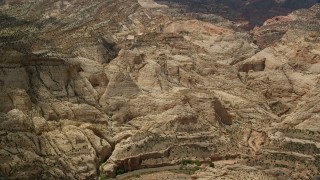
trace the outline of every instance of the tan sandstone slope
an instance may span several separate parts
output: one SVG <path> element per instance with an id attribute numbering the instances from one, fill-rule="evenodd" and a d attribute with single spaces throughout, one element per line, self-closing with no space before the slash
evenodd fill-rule
<path id="1" fill-rule="evenodd" d="M 319 174 L 320 162 L 320 5 L 315 5 L 309 9 L 296 10 L 287 16 L 274 17 L 250 32 L 239 29 L 238 25 L 220 16 L 211 14 L 209 20 L 203 21 L 188 15 L 166 4 L 158 4 L 152 0 L 32 0 L 18 1 L 0 0 L 0 179 L 107 179 L 126 172 L 130 172 L 116 177 L 120 179 L 280 179 L 310 179 Z"/>

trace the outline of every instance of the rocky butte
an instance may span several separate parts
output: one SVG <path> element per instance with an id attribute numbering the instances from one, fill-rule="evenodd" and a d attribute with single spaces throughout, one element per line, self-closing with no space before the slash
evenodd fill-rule
<path id="1" fill-rule="evenodd" d="M 266 180 L 291 179 L 298 180 L 319 179 L 320 160 L 320 6 L 315 0 L 131 0 L 0 0 L 0 179 L 145 179 L 200 179 L 241 179 Z"/>

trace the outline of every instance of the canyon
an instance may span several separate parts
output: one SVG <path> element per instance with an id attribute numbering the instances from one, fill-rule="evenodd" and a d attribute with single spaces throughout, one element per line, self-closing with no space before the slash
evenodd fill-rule
<path id="1" fill-rule="evenodd" d="M 320 165 L 320 6 L 315 0 L 290 0 L 286 1 L 272 0 L 190 0 L 0 0 L 0 179 L 165 179 L 319 179 Z"/>

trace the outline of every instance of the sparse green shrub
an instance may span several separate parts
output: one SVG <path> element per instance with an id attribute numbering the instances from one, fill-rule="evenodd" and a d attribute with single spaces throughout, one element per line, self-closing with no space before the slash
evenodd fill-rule
<path id="1" fill-rule="evenodd" d="M 212 161 L 209 166 L 212 168 L 215 168 L 215 165 Z"/>
<path id="2" fill-rule="evenodd" d="M 193 161 L 189 159 L 182 159 L 181 162 L 182 165 L 193 164 Z"/>
<path id="3" fill-rule="evenodd" d="M 200 170 L 200 167 L 196 166 L 197 167 L 193 167 L 191 170 L 192 174 L 193 173 L 196 171 Z"/>
<path id="4" fill-rule="evenodd" d="M 198 166 L 200 166 L 202 163 L 198 160 L 183 159 L 179 162 L 183 165 L 192 164 L 194 164 Z"/>
<path id="5" fill-rule="evenodd" d="M 113 114 L 112 112 L 108 112 L 107 114 L 110 118 L 114 115 Z"/>
<path id="6" fill-rule="evenodd" d="M 200 166 L 202 164 L 199 160 L 195 160 L 194 163 L 195 165 Z"/>
<path id="7" fill-rule="evenodd" d="M 194 172 L 199 170 L 202 163 L 198 160 L 183 159 L 180 161 L 180 165 L 179 170 L 184 173 L 191 174 L 196 173 Z M 192 166 L 187 166 L 189 164 Z"/>
<path id="8" fill-rule="evenodd" d="M 103 174 L 105 173 L 100 173 L 99 178 L 99 180 L 107 180 L 108 179 L 107 175 Z"/>
<path id="9" fill-rule="evenodd" d="M 118 170 L 117 168 L 116 175 L 120 175 L 126 173 L 125 169 L 119 168 Z"/>

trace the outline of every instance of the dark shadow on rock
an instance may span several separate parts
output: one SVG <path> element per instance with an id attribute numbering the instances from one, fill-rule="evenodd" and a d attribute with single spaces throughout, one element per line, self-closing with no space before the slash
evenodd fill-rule
<path id="1" fill-rule="evenodd" d="M 176 0 L 154 0 L 161 4 L 166 4 L 172 7 L 178 7 L 182 9 L 180 12 L 195 13 L 211 14 L 215 14 L 223 17 L 232 21 L 238 22 L 242 21 L 248 21 L 246 28 L 251 29 L 255 27 L 263 24 L 266 20 L 276 16 L 286 15 L 297 9 L 308 8 L 320 1 L 318 0 L 307 0 L 303 1 L 299 0 L 287 0 L 281 3 L 274 0 L 259 0 L 248 2 L 250 1 L 238 0 Z"/>
<path id="2" fill-rule="evenodd" d="M 101 37 L 99 41 L 101 44 L 102 45 L 100 50 L 101 50 L 103 57 L 105 61 L 105 63 L 109 63 L 112 60 L 117 57 L 119 52 L 121 49 L 115 42 L 115 41 L 110 38 L 107 38 L 103 37 L 102 39 Z"/>
<path id="3" fill-rule="evenodd" d="M 215 98 L 213 102 L 214 108 L 216 114 L 216 118 L 222 123 L 226 125 L 232 125 L 232 120 L 231 116 L 228 112 L 224 106 L 220 101 L 219 99 Z"/>

